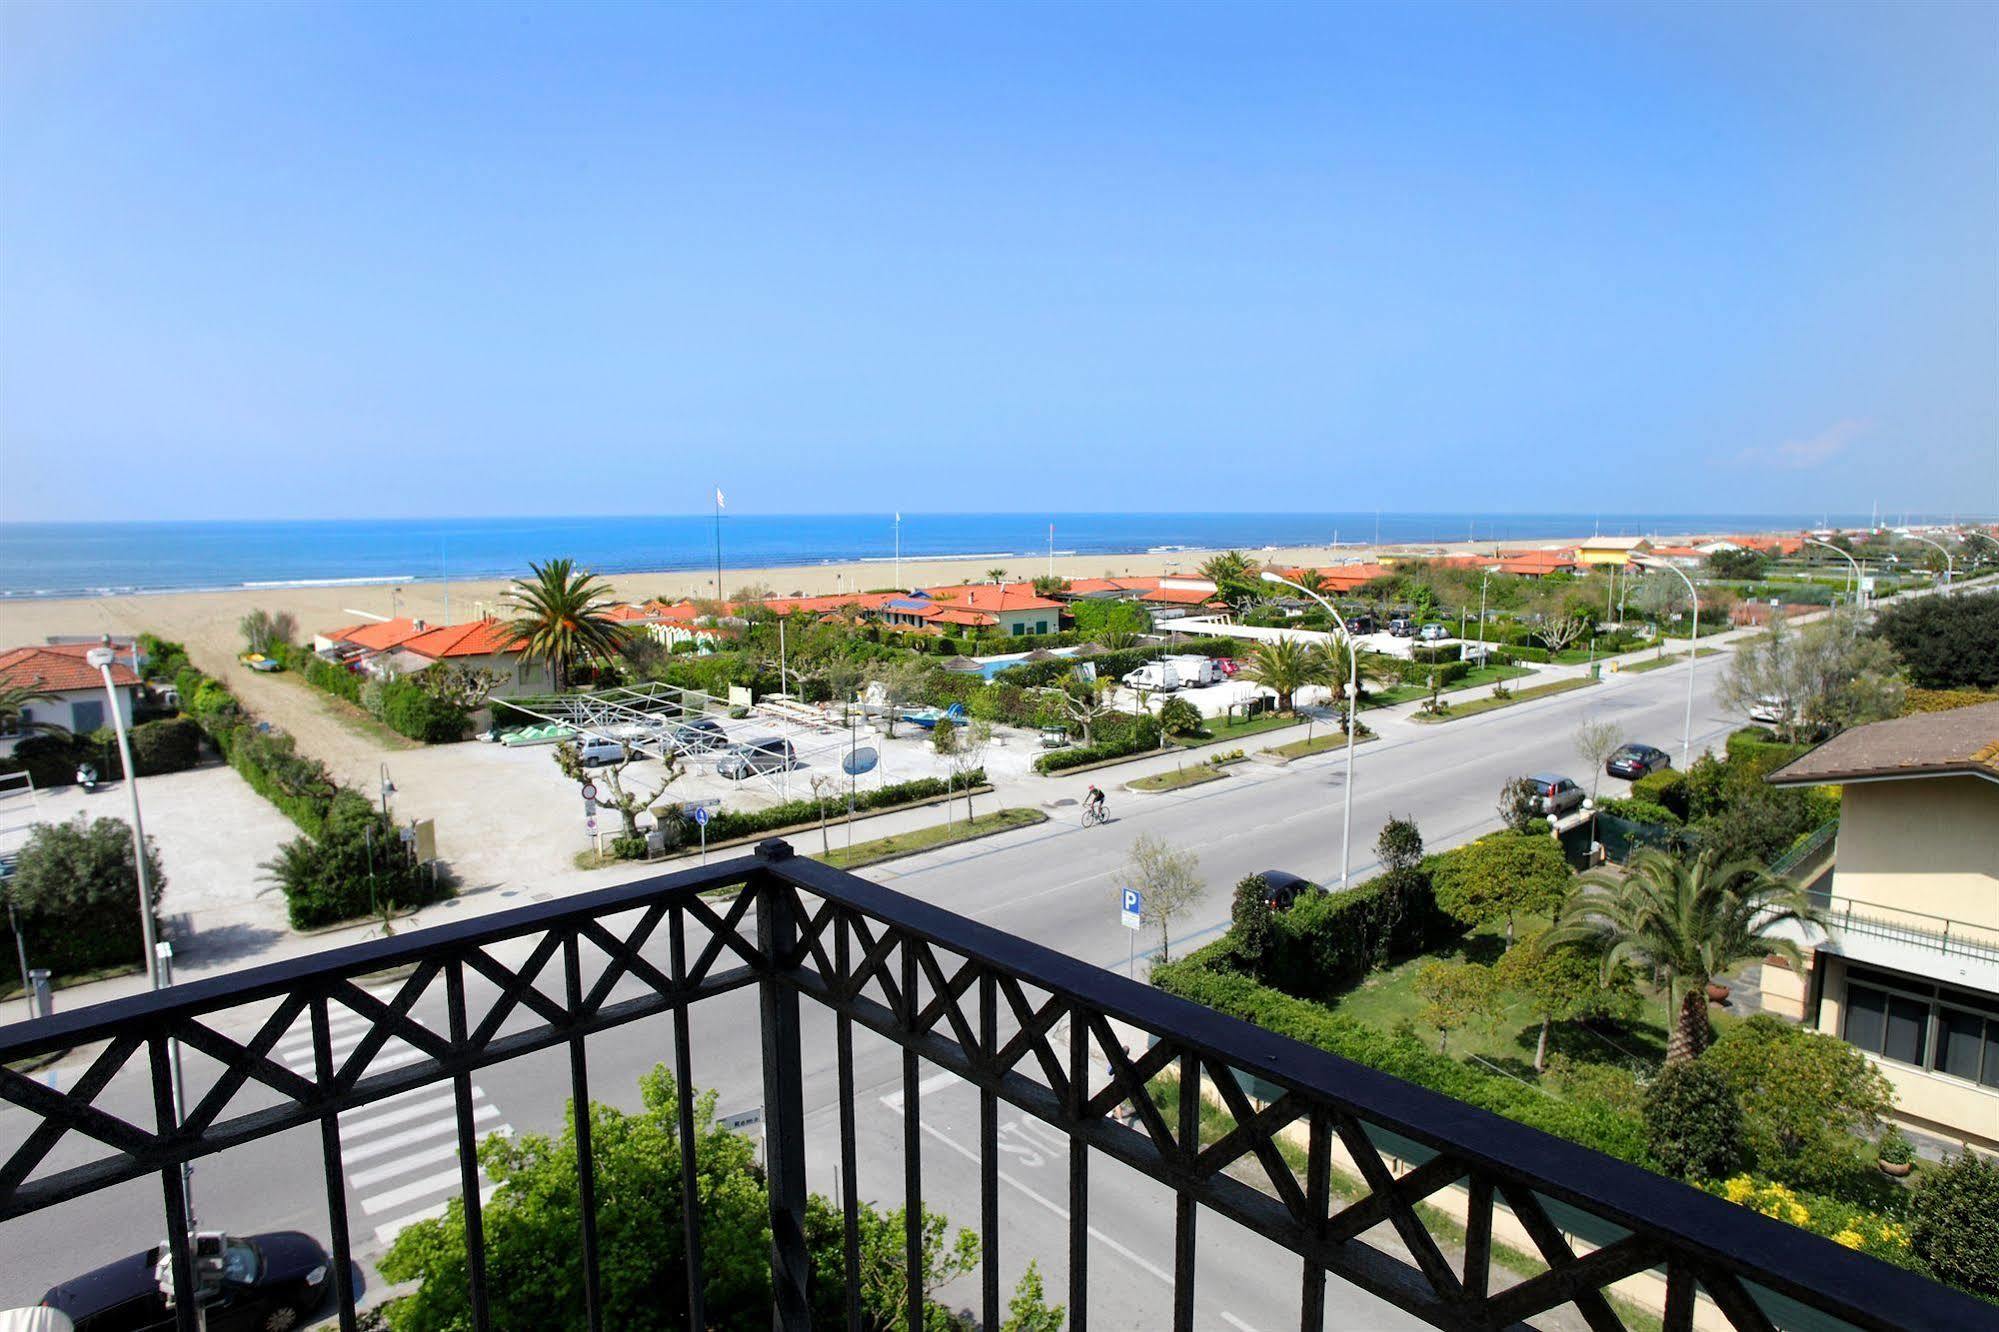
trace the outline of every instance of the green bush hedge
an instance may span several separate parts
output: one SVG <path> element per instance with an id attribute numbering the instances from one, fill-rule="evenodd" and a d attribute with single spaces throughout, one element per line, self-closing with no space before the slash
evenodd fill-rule
<path id="1" fill-rule="evenodd" d="M 106 966 L 145 965 L 144 936 L 136 905 L 137 878 L 130 824 L 106 817 L 87 824 L 81 815 L 67 823 L 35 825 L 20 850 L 15 872 L 6 881 L 5 896 L 16 912 L 32 965 L 66 976 Z M 148 838 L 147 867 L 155 907 L 165 884 L 156 850 Z"/>
<path id="2" fill-rule="evenodd" d="M 1414 1036 L 1389 1034 L 1255 981 L 1229 966 L 1229 947 L 1226 939 L 1175 962 L 1155 966 L 1151 981 L 1159 989 L 1528 1125 L 1634 1163 L 1650 1164 L 1641 1118 L 1585 1102 L 1561 1100 L 1513 1079 L 1485 1074 L 1429 1049 Z"/>
<path id="3" fill-rule="evenodd" d="M 1606 797 L 1596 802 L 1595 807 L 1600 814 L 1623 819 L 1635 823 L 1667 828 L 1682 826 L 1683 820 L 1670 809 L 1662 804 L 1634 797 Z"/>
<path id="4" fill-rule="evenodd" d="M 371 915 L 379 911 L 417 907 L 450 895 L 450 881 L 432 868 L 417 865 L 391 823 L 372 802 L 353 790 L 341 790 L 329 801 L 319 834 L 299 837 L 281 847 L 278 855 L 263 867 L 285 893 L 290 924 L 296 929 L 309 929 Z"/>
<path id="5" fill-rule="evenodd" d="M 1254 970 L 1258 978 L 1294 995 L 1323 996 L 1344 988 L 1390 958 L 1406 956 L 1461 936 L 1465 928 L 1437 908 L 1428 873 L 1419 868 L 1384 873 L 1354 888 L 1339 893 L 1314 893 L 1301 898 L 1290 910 L 1274 917 L 1265 956 Z"/>
<path id="6" fill-rule="evenodd" d="M 1154 751 L 1160 747 L 1162 735 L 1158 718 L 1148 715 L 1113 714 L 1098 721 L 1093 728 L 1093 744 L 1045 753 L 1035 759 L 1035 771 L 1045 775 L 1094 763 Z"/>
<path id="7" fill-rule="evenodd" d="M 1762 726 L 1752 726 L 1739 729 L 1728 736 L 1724 746 L 1731 767 L 1741 765 L 1750 767 L 1761 773 L 1772 772 L 1813 747 L 1806 744 L 1789 744 L 1778 741 L 1774 732 Z"/>
<path id="8" fill-rule="evenodd" d="M 1662 807 L 1683 823 L 1689 816 L 1689 794 L 1686 774 L 1680 770 L 1668 768 L 1651 772 L 1631 783 L 1631 796 L 1633 800 Z"/>
<path id="9" fill-rule="evenodd" d="M 1553 655 L 1547 648 L 1522 645 L 1502 647 L 1496 654 L 1498 660 L 1505 664 L 1545 664 L 1552 661 Z"/>
<path id="10" fill-rule="evenodd" d="M 132 728 L 130 738 L 135 766 L 141 776 L 181 771 L 191 767 L 198 761 L 202 731 L 191 717 L 172 717 L 142 723 Z"/>
<path id="11" fill-rule="evenodd" d="M 741 811 L 713 810 L 706 828 L 709 841 L 726 840 L 818 821 L 822 811 L 828 819 L 846 814 L 847 805 L 845 795 L 815 800 L 797 800 L 762 809 Z M 965 790 L 967 781 L 950 782 L 935 778 L 921 778 L 857 793 L 853 807 L 859 812 L 884 808 Z M 968 776 L 971 787 L 985 783 L 984 768 L 976 768 Z"/>
<path id="12" fill-rule="evenodd" d="M 371 710 L 382 722 L 406 737 L 426 743 L 445 743 L 462 740 L 469 725 L 469 715 L 454 703 L 435 697 L 414 680 L 406 677 L 384 681 L 372 698 L 376 705 Z"/>
<path id="13" fill-rule="evenodd" d="M 27 772 L 38 790 L 73 785 L 79 765 L 87 763 L 93 766 L 103 780 L 115 780 L 122 774 L 116 743 L 109 739 L 110 731 L 76 737 L 66 732 L 29 735 L 18 741 L 12 756 L 0 760 L 0 772 Z"/>
<path id="14" fill-rule="evenodd" d="M 1405 682 L 1428 687 L 1434 674 L 1439 687 L 1446 688 L 1461 681 L 1471 671 L 1471 664 L 1463 661 L 1451 660 L 1432 663 L 1420 661 L 1401 662 L 1398 668 Z"/>

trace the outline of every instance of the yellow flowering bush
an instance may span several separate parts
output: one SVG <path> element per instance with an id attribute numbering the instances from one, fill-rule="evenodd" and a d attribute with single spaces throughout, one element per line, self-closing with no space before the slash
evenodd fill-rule
<path id="1" fill-rule="evenodd" d="M 1707 1184 L 1708 1190 L 1729 1201 L 1828 1238 L 1839 1244 L 1903 1265 L 1915 1265 L 1906 1228 L 1894 1220 L 1830 1198 L 1800 1193 L 1781 1182 L 1739 1173 L 1723 1181 Z"/>

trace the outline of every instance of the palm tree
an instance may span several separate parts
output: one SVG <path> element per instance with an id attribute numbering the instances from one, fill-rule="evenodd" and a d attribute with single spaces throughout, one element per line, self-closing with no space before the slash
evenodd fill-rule
<path id="1" fill-rule="evenodd" d="M 1003 583 L 1007 571 L 1001 567 L 994 567 L 985 571 L 988 579 L 995 584 Z"/>
<path id="2" fill-rule="evenodd" d="M 1197 573 L 1215 583 L 1218 596 L 1238 611 L 1259 599 L 1262 591 L 1258 573 L 1247 556 L 1238 551 L 1230 550 L 1212 557 L 1199 566 Z"/>
<path id="3" fill-rule="evenodd" d="M 1325 682 L 1331 686 L 1333 701 L 1345 704 L 1349 682 L 1355 675 L 1354 656 L 1357 650 L 1349 637 L 1342 635 L 1335 638 L 1323 649 L 1327 657 L 1328 678 Z M 1364 653 L 1359 654 L 1357 677 L 1362 689 L 1374 684 L 1400 683 L 1400 674 L 1389 669 L 1377 655 Z"/>
<path id="4" fill-rule="evenodd" d="M 1606 985 L 1621 962 L 1633 964 L 1665 989 L 1675 1016 L 1665 1058 L 1669 1064 L 1696 1058 L 1710 1041 L 1707 985 L 1740 961 L 1776 954 L 1802 974 L 1807 962 L 1796 942 L 1772 930 L 1790 923 L 1824 926 L 1824 916 L 1800 887 L 1752 862 L 1719 863 L 1711 851 L 1687 861 L 1650 847 L 1636 851 L 1623 871 L 1606 866 L 1580 875 L 1546 941 L 1550 946 L 1573 942 L 1597 945 Z"/>
<path id="5" fill-rule="evenodd" d="M 54 695 L 43 687 L 46 682 L 38 675 L 26 684 L 0 684 L 0 734 L 12 735 L 33 732 L 54 732 L 68 729 L 56 723 L 28 719 L 28 705 L 34 702 L 53 699 Z"/>
<path id="6" fill-rule="evenodd" d="M 626 629 L 606 615 L 613 603 L 611 589 L 589 572 L 576 569 L 572 560 L 564 558 L 530 565 L 532 577 L 516 580 L 506 595 L 516 613 L 508 627 L 525 642 L 524 658 L 547 664 L 557 691 L 565 687 L 571 670 L 579 660 L 617 656 L 624 651 Z"/>
<path id="7" fill-rule="evenodd" d="M 1295 693 L 1305 685 L 1327 683 L 1331 675 L 1330 659 L 1324 649 L 1303 640 L 1289 638 L 1258 644 L 1242 673 L 1243 677 L 1276 691 L 1279 711 L 1292 712 Z"/>

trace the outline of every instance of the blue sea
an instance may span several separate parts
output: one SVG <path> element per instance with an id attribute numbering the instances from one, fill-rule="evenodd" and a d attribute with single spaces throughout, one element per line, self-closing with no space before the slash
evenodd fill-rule
<path id="1" fill-rule="evenodd" d="M 174 591 L 511 577 L 525 572 L 529 562 L 565 555 L 602 574 L 713 568 L 716 522 L 706 515 L 142 523 L 0 523 L 0 598 L 74 597 Z M 1801 529 L 1827 521 L 1827 515 L 1376 514 L 1370 513 L 997 514 L 904 513 L 899 528 L 904 559 L 955 557 L 1011 566 L 1027 575 L 1052 546 L 1057 555 L 1110 555 L 1180 548 L 1197 549 L 1468 540 L 1514 542 L 1583 535 Z M 732 515 L 720 519 L 724 565 L 735 569 L 894 559 L 897 530 L 893 515 Z M 1866 515 L 1830 515 L 1830 522 L 1859 525 Z"/>

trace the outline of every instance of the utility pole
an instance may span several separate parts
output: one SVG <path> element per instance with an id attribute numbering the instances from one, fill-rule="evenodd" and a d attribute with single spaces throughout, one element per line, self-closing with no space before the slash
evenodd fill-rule
<path id="1" fill-rule="evenodd" d="M 721 516 L 724 505 L 724 493 L 718 485 L 714 492 L 715 588 L 715 595 L 718 603 L 723 600 L 722 575 Z"/>
<path id="2" fill-rule="evenodd" d="M 900 516 L 899 511 L 894 514 L 894 551 L 895 585 L 898 590 L 904 590 L 900 562 Z"/>

